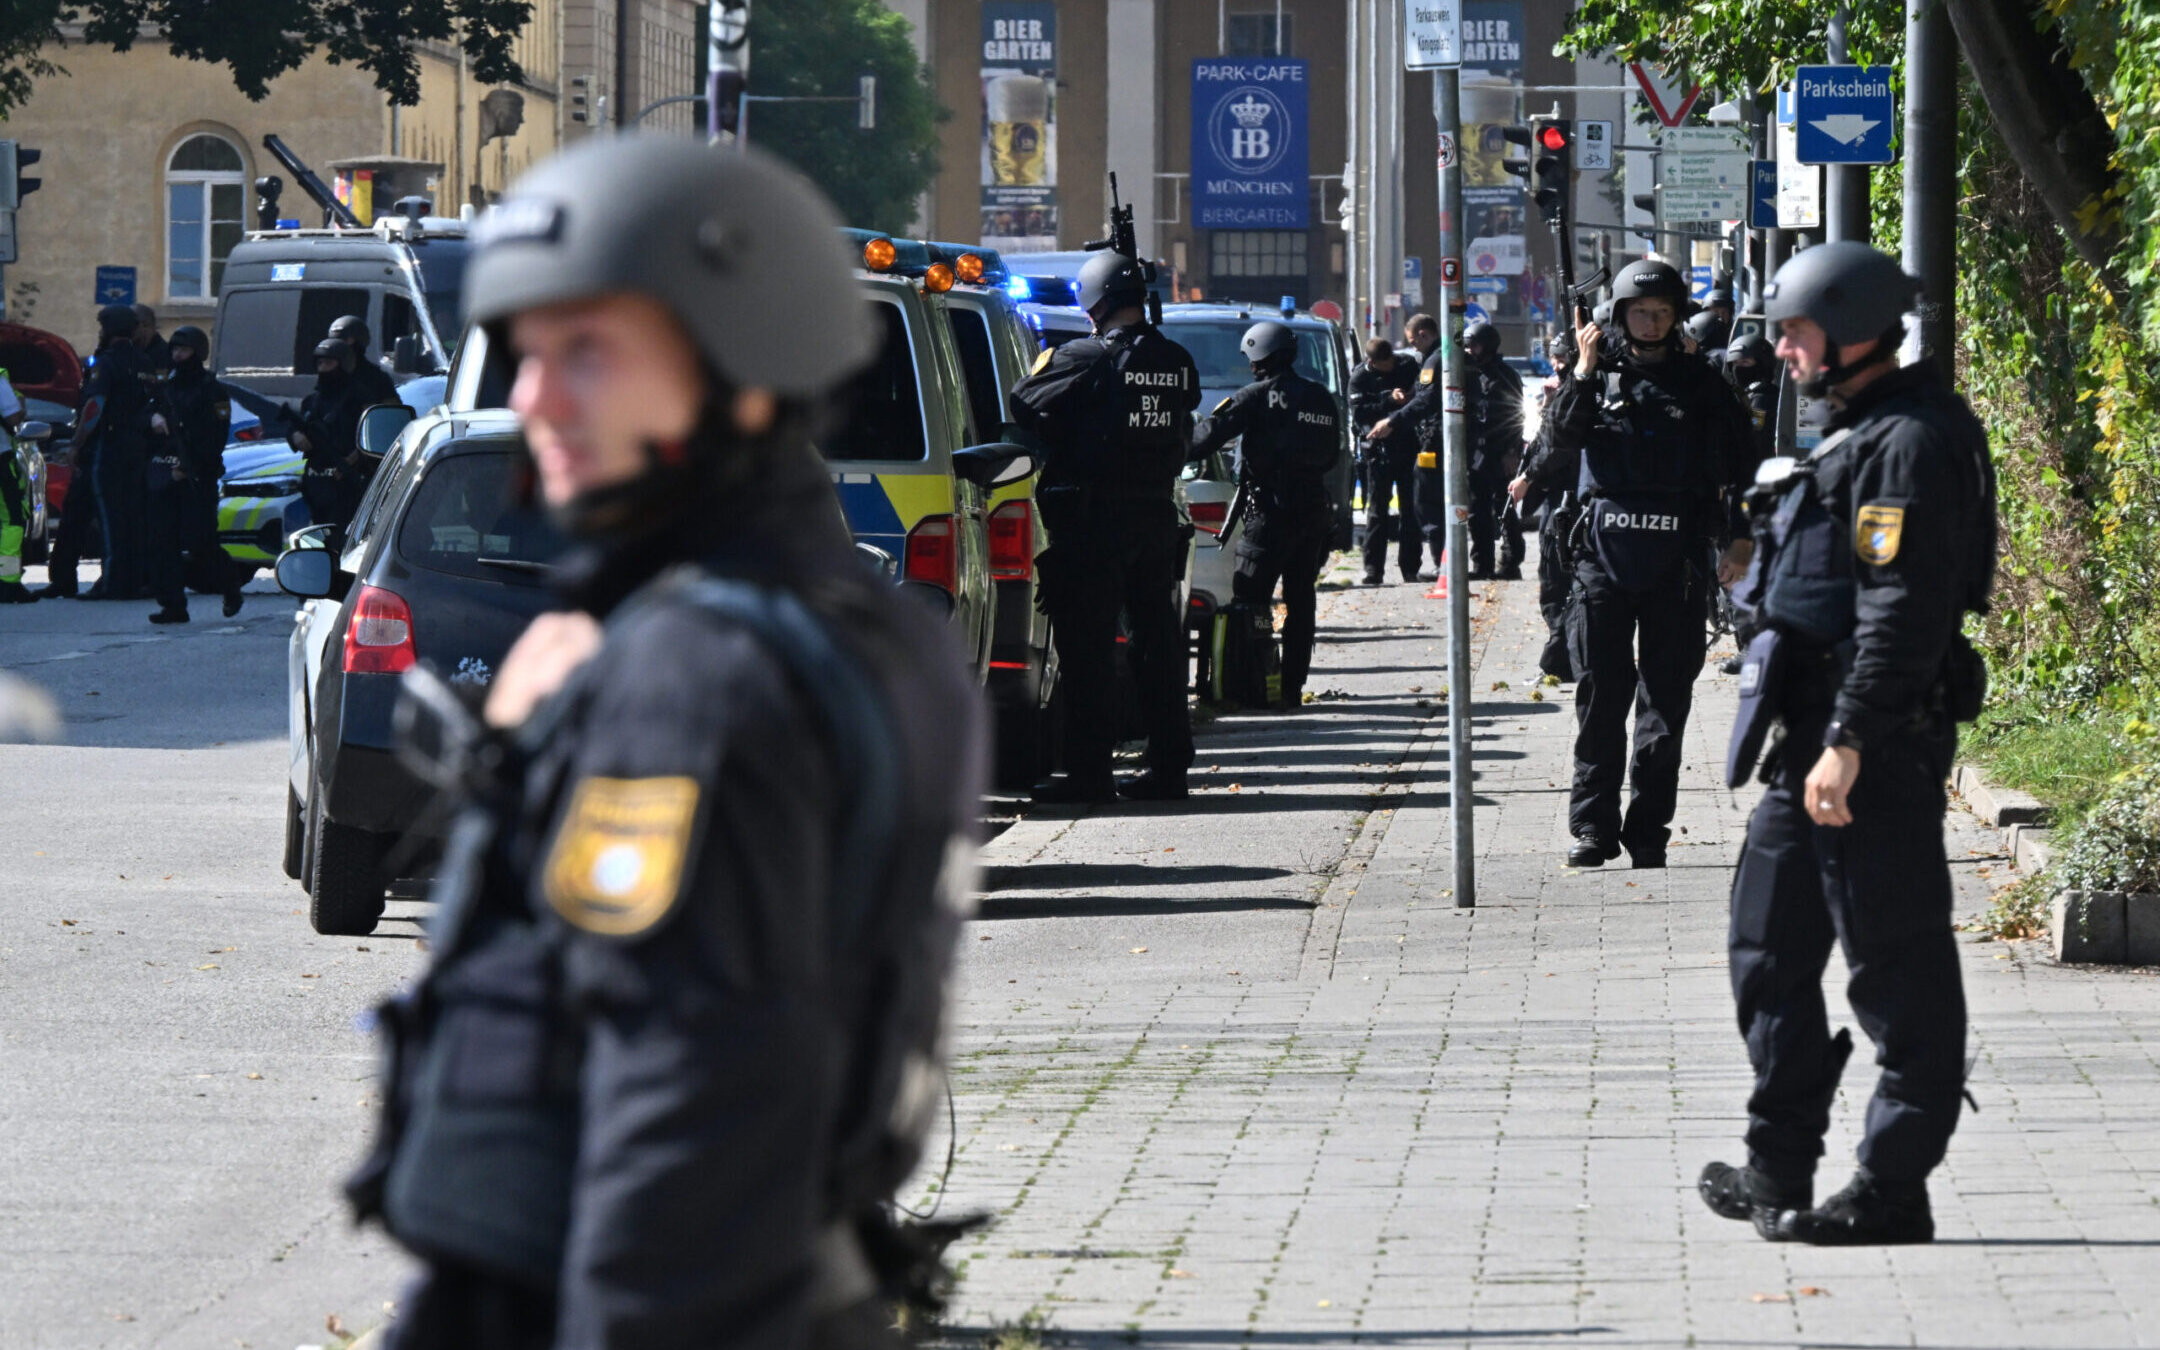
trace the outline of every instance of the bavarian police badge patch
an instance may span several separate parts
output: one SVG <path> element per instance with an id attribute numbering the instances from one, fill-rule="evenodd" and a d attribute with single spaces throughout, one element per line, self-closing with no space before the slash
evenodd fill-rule
<path id="1" fill-rule="evenodd" d="M 1029 373 L 1033 375 L 1042 373 L 1050 363 L 1055 353 L 1055 348 L 1046 347 L 1038 356 L 1031 367 Z"/>
<path id="2" fill-rule="evenodd" d="M 1420 370 L 1418 377 L 1418 383 L 1422 385 L 1428 385 L 1434 382 L 1435 376 L 1435 370 L 1431 367 L 1425 367 Z"/>
<path id="3" fill-rule="evenodd" d="M 696 816 L 700 788 L 690 776 L 641 779 L 588 778 L 577 785 L 556 835 L 543 872 L 543 891 L 550 905 L 568 922 L 583 930 L 609 936 L 633 936 L 651 928 L 671 910 L 677 898 Z"/>
<path id="4" fill-rule="evenodd" d="M 1864 505 L 1858 510 L 1855 539 L 1856 551 L 1861 560 L 1871 565 L 1886 565 L 1895 559 L 1900 545 L 1904 511 L 1902 507 Z"/>

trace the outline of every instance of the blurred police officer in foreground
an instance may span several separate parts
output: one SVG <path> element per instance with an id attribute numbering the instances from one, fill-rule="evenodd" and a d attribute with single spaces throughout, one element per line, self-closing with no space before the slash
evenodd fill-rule
<path id="1" fill-rule="evenodd" d="M 808 184 L 771 160 L 685 140 L 630 136 L 586 143 L 528 173 L 477 230 L 466 303 L 507 357 L 539 502 L 580 547 L 563 565 L 564 608 L 532 623 L 485 694 L 486 735 L 437 761 L 445 776 L 461 763 L 467 798 L 436 881 L 432 968 L 413 995 L 384 1009 L 395 1043 L 383 1138 L 348 1190 L 426 1265 L 394 1326 L 397 1348 L 871 1346 L 893 1340 L 878 1286 L 895 1262 L 883 1207 L 916 1162 L 937 1092 L 942 986 L 968 885 L 986 736 L 978 692 L 943 623 L 860 562 L 812 439 L 838 385 L 870 356 L 873 329 L 851 278 L 834 215 Z M 457 708 L 445 683 L 418 679 L 411 698 Z"/>
<path id="2" fill-rule="evenodd" d="M 1467 357 L 1466 422 L 1471 445 L 1469 530 L 1471 543 L 1470 576 L 1519 580 L 1524 547 L 1507 488 L 1523 462 L 1523 389 L 1520 375 L 1502 358 L 1500 332 L 1490 323 L 1479 319 L 1465 325 L 1464 342 Z"/>
<path id="3" fill-rule="evenodd" d="M 1085 262 L 1077 278 L 1078 304 L 1089 313 L 1096 334 L 1047 350 L 1012 392 L 1013 419 L 1049 449 L 1036 495 L 1051 544 L 1038 561 L 1044 605 L 1051 619 L 1066 691 L 1066 775 L 1037 785 L 1037 801 L 1068 802 L 1184 798 L 1193 748 L 1186 698 L 1186 639 L 1176 594 L 1190 528 L 1180 520 L 1174 497 L 1176 478 L 1190 454 L 1191 415 L 1199 400 L 1199 377 L 1189 353 L 1147 320 L 1145 270 L 1134 258 L 1106 249 Z M 1129 625 L 1140 712 L 1147 738 L 1146 771 L 1121 786 L 1113 780 L 1115 647 L 1121 607 Z"/>
<path id="4" fill-rule="evenodd" d="M 353 380 L 364 408 L 399 401 L 396 381 L 369 352 L 372 336 L 365 322 L 359 316 L 345 315 L 334 321 L 327 332 L 328 337 L 344 341 L 351 347 L 354 357 Z"/>
<path id="5" fill-rule="evenodd" d="M 241 586 L 252 571 L 229 560 L 217 540 L 217 491 L 230 424 L 230 402 L 223 388 L 207 371 L 208 339 L 203 330 L 191 325 L 176 329 L 170 340 L 171 372 L 155 388 L 150 424 L 153 437 L 147 479 L 147 566 L 152 589 L 160 607 L 149 619 L 156 624 L 188 623 L 186 592 L 190 587 L 222 596 L 225 617 L 236 615 L 242 606 Z"/>
<path id="6" fill-rule="evenodd" d="M 1576 675 L 1578 730 L 1570 808 L 1571 866 L 1597 866 L 1627 851 L 1636 867 L 1663 867 L 1676 800 L 1684 727 L 1706 648 L 1714 546 L 1728 538 L 1739 504 L 1725 495 L 1753 477 L 1752 430 L 1726 382 L 1699 357 L 1686 352 L 1676 324 L 1688 293 L 1678 273 L 1665 262 L 1650 260 L 1629 264 L 1615 282 L 1613 321 L 1622 331 L 1608 335 L 1593 318 L 1576 333 L 1578 354 L 1554 395 L 1550 418 L 1553 455 L 1541 462 L 1532 481 L 1549 490 L 1563 485 L 1551 477 L 1579 452 L 1578 490 L 1587 515 L 1568 619 L 1570 658 Z M 1746 541 L 1739 539 L 1715 565 L 1718 580 L 1737 576 L 1745 563 Z M 1632 776 L 1632 797 L 1623 821 L 1620 793 L 1624 771 Z M 1632 766 L 1628 757 L 1627 717 L 1635 709 Z"/>
<path id="7" fill-rule="evenodd" d="M 14 389 L 6 369 L 0 369 L 0 603 L 30 603 L 39 598 L 22 585 L 23 547 L 31 515 L 32 491 L 13 443 L 13 435 L 27 420 L 27 409 Z"/>
<path id="8" fill-rule="evenodd" d="M 1239 601 L 1271 611 L 1278 579 L 1281 583 L 1287 612 L 1282 630 L 1281 707 L 1298 709 L 1311 662 L 1316 626 L 1316 583 L 1328 556 L 1334 505 L 1324 480 L 1342 454 L 1339 411 L 1330 391 L 1296 372 L 1297 336 L 1287 325 L 1265 320 L 1246 330 L 1240 346 L 1256 379 L 1220 404 L 1195 430 L 1194 455 L 1210 454 L 1239 437 L 1240 477 L 1247 491 L 1243 533 L 1238 545 L 1232 595 Z"/>
<path id="9" fill-rule="evenodd" d="M 1374 586 L 1381 583 L 1391 539 L 1395 544 L 1400 576 L 1414 582 L 1420 569 L 1424 544 L 1414 507 L 1415 432 L 1404 422 L 1391 422 L 1386 436 L 1374 437 L 1375 424 L 1388 420 L 1407 401 L 1418 377 L 1418 364 L 1398 353 L 1386 338 L 1374 338 L 1367 344 L 1367 359 L 1352 372 L 1349 387 L 1353 425 L 1359 437 L 1361 478 L 1366 517 L 1363 545 L 1364 583 Z"/>
<path id="10" fill-rule="evenodd" d="M 1930 363 L 1897 368 L 1902 316 L 1917 301 L 1918 285 L 1893 259 L 1857 241 L 1810 247 L 1783 266 L 1765 292 L 1767 317 L 1782 328 L 1776 351 L 1804 390 L 1835 405 L 1827 439 L 1806 463 L 1766 462 L 1757 513 L 1757 553 L 1741 595 L 1765 627 L 1751 645 L 1727 774 L 1738 785 L 1774 722 L 1782 733 L 1763 766 L 1768 788 L 1753 814 L 1731 892 L 1730 967 L 1741 1027 L 1755 1073 L 1744 1167 L 1710 1164 L 1699 1189 L 1718 1214 L 1753 1221 L 1765 1237 L 1822 1244 L 1928 1242 L 1934 1233 L 1925 1180 L 1942 1159 L 1958 1118 L 1964 1083 L 1966 1022 L 1941 821 L 1958 722 L 1976 716 L 1984 693 L 1985 667 L 1960 632 L 1965 614 L 1987 610 L 1995 559 L 1994 479 L 1983 427 Z M 1848 1187 L 1813 1207 L 1813 1177 L 1851 1035 L 1830 1036 L 1821 982 L 1833 941 L 1841 942 L 1850 976 L 1846 995 L 1883 1069 L 1867 1112 L 1857 1172 Z"/>

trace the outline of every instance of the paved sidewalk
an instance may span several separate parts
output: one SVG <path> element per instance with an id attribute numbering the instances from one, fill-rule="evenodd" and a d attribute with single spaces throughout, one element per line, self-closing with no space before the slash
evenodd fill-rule
<path id="1" fill-rule="evenodd" d="M 1056 1340 L 1188 1344 L 2129 1346 L 2160 1342 L 2160 979 L 2054 967 L 2036 946 L 1966 945 L 1980 1114 L 1968 1116 L 1933 1187 L 1940 1239 L 1934 1247 L 1832 1251 L 1768 1244 L 1703 1209 L 1692 1182 L 1705 1160 L 1738 1157 L 1748 1072 L 1727 989 L 1723 945 L 1728 877 L 1753 793 L 1731 795 L 1714 781 L 1734 700 L 1732 681 L 1708 669 L 1698 686 L 1672 866 L 1659 871 L 1563 869 L 1570 693 L 1531 686 L 1540 637 L 1533 583 L 1477 584 L 1479 908 L 1457 911 L 1449 894 L 1442 607 L 1406 585 L 1326 594 L 1313 688 L 1343 693 L 1293 718 L 1226 717 L 1201 738 L 1203 791 L 1188 803 L 1025 819 L 992 845 L 984 915 L 969 931 L 954 1059 L 959 1141 L 945 1211 L 995 1210 L 997 1226 L 963 1244 L 952 1338 L 1029 1318 Z M 1957 813 L 1949 824 L 1963 911 L 1977 911 L 2009 871 L 1997 839 Z M 1821 1189 L 1843 1184 L 1874 1067 L 1857 1055 L 1841 1095 Z"/>

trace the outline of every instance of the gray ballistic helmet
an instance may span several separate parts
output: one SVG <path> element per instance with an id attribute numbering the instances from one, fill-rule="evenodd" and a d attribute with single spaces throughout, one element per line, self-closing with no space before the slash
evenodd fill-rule
<path id="1" fill-rule="evenodd" d="M 1723 316 L 1711 309 L 1706 309 L 1688 319 L 1683 326 L 1686 333 L 1693 338 L 1705 352 L 1726 347 L 1729 334 L 1729 325 Z"/>
<path id="2" fill-rule="evenodd" d="M 634 134 L 592 138 L 527 172 L 472 230 L 473 253 L 464 288 L 468 320 L 483 325 L 503 322 L 519 311 L 611 294 L 636 294 L 657 301 L 672 313 L 715 374 L 737 387 L 766 387 L 783 397 L 810 398 L 832 389 L 871 358 L 875 329 L 855 280 L 836 214 L 805 178 L 758 151 L 722 150 L 688 138 Z"/>
<path id="3" fill-rule="evenodd" d="M 336 360 L 343 371 L 349 373 L 354 370 L 356 362 L 353 346 L 341 338 L 326 338 L 316 344 L 313 353 L 314 359 L 318 361 L 326 358 Z"/>
<path id="4" fill-rule="evenodd" d="M 344 340 L 350 344 L 356 353 L 365 352 L 371 341 L 371 333 L 364 321 L 359 316 L 347 315 L 335 320 L 329 327 L 328 336 Z"/>
<path id="5" fill-rule="evenodd" d="M 1497 353 L 1501 345 L 1499 332 L 1490 322 L 1483 320 L 1472 320 L 1463 328 L 1463 341 L 1466 351 L 1475 356 L 1487 356 Z"/>
<path id="6" fill-rule="evenodd" d="M 1801 316 L 1820 326 L 1834 347 L 1872 341 L 1899 327 L 1903 315 L 1912 310 L 1920 294 L 1920 282 L 1905 272 L 1898 261 L 1867 244 L 1850 240 L 1820 244 L 1805 250 L 1788 260 L 1764 288 L 1766 316 L 1773 325 Z"/>
<path id="7" fill-rule="evenodd" d="M 1276 356 L 1286 354 L 1295 355 L 1296 338 L 1292 328 L 1279 322 L 1263 321 L 1252 325 L 1241 338 L 1240 349 L 1250 363 L 1258 365 Z"/>
<path id="8" fill-rule="evenodd" d="M 1665 299 L 1671 301 L 1677 310 L 1689 302 L 1689 289 L 1677 271 L 1667 263 L 1656 260 L 1643 260 L 1629 264 L 1620 274 L 1613 286 L 1613 298 L 1616 308 L 1624 302 L 1637 299 Z"/>
<path id="9" fill-rule="evenodd" d="M 1748 332 L 1733 338 L 1726 349 L 1727 365 L 1752 364 L 1766 370 L 1772 366 L 1775 360 L 1774 350 L 1771 343 L 1759 332 Z"/>
<path id="10" fill-rule="evenodd" d="M 1082 309 L 1091 313 L 1108 301 L 1122 301 L 1128 304 L 1138 304 L 1145 298 L 1147 286 L 1144 268 L 1137 260 L 1110 250 L 1102 250 L 1087 260 L 1080 269 L 1075 287 L 1077 302 Z"/>

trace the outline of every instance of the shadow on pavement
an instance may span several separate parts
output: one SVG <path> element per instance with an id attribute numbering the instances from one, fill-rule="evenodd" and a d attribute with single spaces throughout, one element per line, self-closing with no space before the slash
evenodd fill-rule
<path id="1" fill-rule="evenodd" d="M 1172 862 L 1159 865 L 1048 862 L 1044 863 L 993 866 L 984 870 L 983 890 L 1018 889 L 1038 890 L 1128 886 L 1193 885 L 1227 882 L 1267 880 L 1292 874 L 1285 868 L 1227 865 L 1181 866 Z"/>
<path id="2" fill-rule="evenodd" d="M 1191 900 L 1089 897 L 986 897 L 980 900 L 975 920 L 1089 917 L 1120 917 L 1283 910 L 1309 911 L 1315 906 L 1308 900 L 1280 897 L 1195 899 Z"/>

